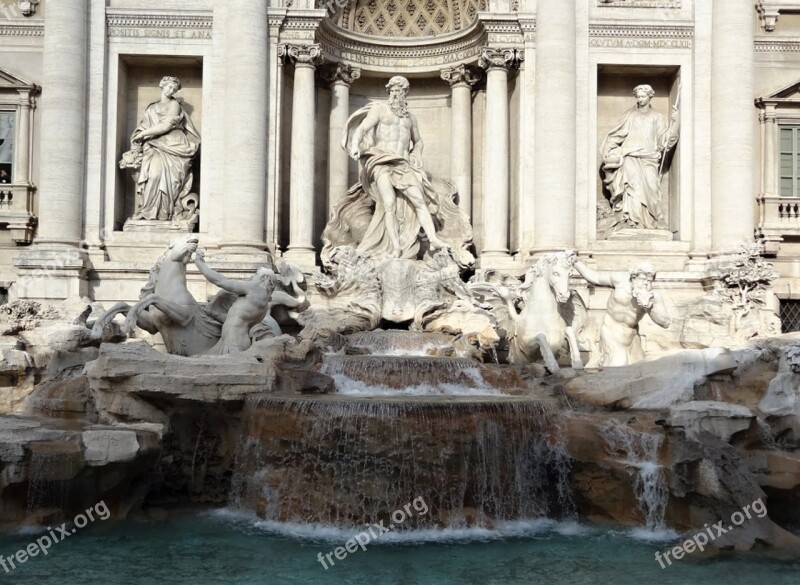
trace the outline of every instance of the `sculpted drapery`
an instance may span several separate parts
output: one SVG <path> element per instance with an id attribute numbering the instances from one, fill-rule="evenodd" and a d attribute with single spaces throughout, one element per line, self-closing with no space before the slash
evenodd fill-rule
<path id="1" fill-rule="evenodd" d="M 160 100 L 149 105 L 132 136 L 132 153 L 140 152 L 140 158 L 134 154 L 136 160 L 124 166 L 138 167 L 136 178 L 136 207 L 132 220 L 170 220 L 181 211 L 181 200 L 190 193 L 193 182 L 192 163 L 200 147 L 200 136 L 180 102 L 173 97 L 180 87 L 180 81 L 173 77 L 165 77 L 160 84 L 163 93 Z M 125 163 L 131 153 L 126 153 L 121 164 Z"/>
<path id="2" fill-rule="evenodd" d="M 610 203 L 617 217 L 617 224 L 644 229 L 657 229 L 663 227 L 664 220 L 661 205 L 661 181 L 664 170 L 664 158 L 667 152 L 675 146 L 678 140 L 677 110 L 673 111 L 673 123 L 668 123 L 664 116 L 651 108 L 650 103 L 654 91 L 648 86 L 638 86 L 634 91 L 638 102 L 636 106 L 624 113 L 620 121 L 609 133 L 602 148 L 604 183 L 610 195 Z"/>

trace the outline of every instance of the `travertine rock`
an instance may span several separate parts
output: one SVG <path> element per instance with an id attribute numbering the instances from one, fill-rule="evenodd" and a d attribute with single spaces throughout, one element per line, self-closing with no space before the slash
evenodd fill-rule
<path id="1" fill-rule="evenodd" d="M 139 445 L 135 432 L 105 429 L 103 430 L 87 430 L 82 433 L 82 440 L 84 451 L 84 458 L 88 466 L 106 465 L 110 463 L 128 462 L 133 460 L 139 452 Z"/>
<path id="2" fill-rule="evenodd" d="M 748 429 L 755 419 L 755 415 L 747 407 L 723 402 L 711 401 L 694 401 L 683 404 L 679 404 L 670 407 L 666 424 L 672 427 L 682 427 L 689 437 L 697 437 L 701 432 L 706 432 L 728 442 L 734 434 Z"/>
<path id="3" fill-rule="evenodd" d="M 731 353 L 721 348 L 710 348 L 703 350 L 686 350 L 649 362 L 641 362 L 622 368 L 608 368 L 597 371 L 587 371 L 582 375 L 570 380 L 564 385 L 568 396 L 592 405 L 617 408 L 650 409 L 663 409 L 680 402 L 688 402 L 694 399 L 695 386 L 703 383 L 709 375 L 733 372 L 737 365 Z"/>
<path id="4" fill-rule="evenodd" d="M 800 344 L 791 345 L 783 350 L 779 365 L 779 371 L 770 383 L 766 394 L 758 405 L 760 411 L 768 415 L 775 416 L 787 416 L 800 417 L 800 368 L 798 364 L 800 353 Z"/>

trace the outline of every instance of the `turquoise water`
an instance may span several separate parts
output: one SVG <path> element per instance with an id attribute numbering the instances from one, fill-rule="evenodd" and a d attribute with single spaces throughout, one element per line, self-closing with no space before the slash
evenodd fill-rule
<path id="1" fill-rule="evenodd" d="M 325 570 L 316 558 L 318 553 L 326 554 L 353 535 L 333 529 L 268 525 L 225 512 L 177 513 L 162 521 L 133 521 L 113 524 L 97 523 L 54 545 L 46 557 L 39 555 L 7 574 L 0 568 L 0 583 L 46 585 L 55 584 L 106 585 L 307 584 L 474 585 L 587 584 L 640 585 L 656 582 L 660 585 L 785 585 L 800 584 L 800 560 L 775 560 L 753 554 L 682 560 L 663 570 L 654 559 L 654 552 L 668 548 L 673 542 L 647 542 L 626 531 L 563 525 L 545 521 L 519 522 L 503 526 L 500 532 L 474 530 L 401 534 L 390 533 Z M 0 554 L 7 557 L 37 539 L 37 533 L 0 536 Z"/>

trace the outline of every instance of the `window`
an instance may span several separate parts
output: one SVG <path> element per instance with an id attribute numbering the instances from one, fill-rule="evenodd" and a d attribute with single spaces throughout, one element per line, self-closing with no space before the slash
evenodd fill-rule
<path id="1" fill-rule="evenodd" d="M 782 332 L 785 333 L 796 332 L 800 331 L 800 300 L 791 300 L 785 299 L 780 301 L 780 317 L 782 325 Z"/>
<path id="2" fill-rule="evenodd" d="M 789 127 L 783 126 L 780 130 L 780 195 L 786 197 L 796 197 L 800 196 L 800 126 L 793 126 Z"/>
<path id="3" fill-rule="evenodd" d="M 13 173 L 15 134 L 16 130 L 15 125 L 15 112 L 11 111 L 4 111 L 0 110 L 0 184 L 8 184 L 12 183 L 14 177 Z"/>

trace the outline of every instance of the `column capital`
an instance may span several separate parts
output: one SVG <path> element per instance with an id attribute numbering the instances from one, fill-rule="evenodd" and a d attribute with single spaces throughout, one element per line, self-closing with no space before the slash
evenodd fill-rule
<path id="1" fill-rule="evenodd" d="M 346 85 L 348 86 L 361 77 L 361 69 L 352 66 L 346 63 L 337 62 L 324 65 L 318 69 L 320 79 L 327 85 Z"/>
<path id="2" fill-rule="evenodd" d="M 288 60 L 294 63 L 296 67 L 305 67 L 314 68 L 321 64 L 323 60 L 321 48 L 319 44 L 281 44 L 278 48 L 278 57 Z"/>
<path id="3" fill-rule="evenodd" d="M 509 71 L 518 67 L 523 62 L 525 57 L 523 49 L 509 48 L 483 47 L 480 54 L 479 63 L 480 67 L 489 71 L 493 69 L 502 69 Z"/>
<path id="4" fill-rule="evenodd" d="M 451 87 L 464 86 L 471 88 L 477 84 L 482 77 L 482 72 L 480 68 L 463 64 L 454 67 L 442 69 L 440 73 L 441 78 L 448 83 Z"/>

